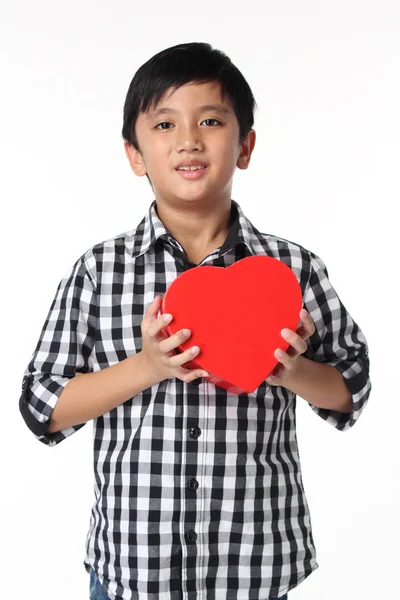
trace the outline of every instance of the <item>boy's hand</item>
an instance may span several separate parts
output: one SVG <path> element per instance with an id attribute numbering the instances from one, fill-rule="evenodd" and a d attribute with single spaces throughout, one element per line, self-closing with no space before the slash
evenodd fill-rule
<path id="1" fill-rule="evenodd" d="M 200 377 L 206 376 L 209 374 L 200 369 L 192 370 L 185 369 L 182 365 L 191 360 L 198 355 L 200 351 L 198 347 L 193 347 L 177 355 L 174 350 L 176 348 L 189 338 L 191 334 L 190 329 L 188 335 L 183 334 L 185 330 L 181 330 L 170 336 L 163 329 L 166 325 L 172 321 L 172 317 L 167 321 L 163 318 L 167 315 L 157 317 L 161 304 L 161 296 L 156 296 L 152 303 L 147 307 L 141 326 L 143 344 L 140 354 L 146 367 L 157 382 L 160 382 L 168 378 L 177 378 L 185 382 L 190 382 Z M 190 352 L 195 348 L 195 352 Z"/>
<path id="2" fill-rule="evenodd" d="M 296 374 L 296 370 L 298 365 L 297 358 L 307 350 L 307 345 L 304 340 L 308 339 L 315 331 L 315 326 L 308 312 L 304 308 L 300 312 L 300 319 L 296 333 L 288 329 L 283 329 L 280 334 L 290 345 L 286 352 L 281 349 L 275 350 L 274 355 L 278 359 L 279 363 L 265 380 L 271 385 L 285 385 L 285 381 L 290 375 L 291 379 Z"/>

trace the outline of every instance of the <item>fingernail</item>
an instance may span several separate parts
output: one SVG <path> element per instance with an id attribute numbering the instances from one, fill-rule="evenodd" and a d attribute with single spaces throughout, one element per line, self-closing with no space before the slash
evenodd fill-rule
<path id="1" fill-rule="evenodd" d="M 193 354 L 195 354 L 199 351 L 199 347 L 197 346 L 193 346 L 195 347 L 191 348 L 190 352 Z"/>
<path id="2" fill-rule="evenodd" d="M 281 335 L 288 336 L 286 335 L 290 335 L 291 332 L 290 331 L 288 328 L 285 328 L 281 330 Z"/>
<path id="3" fill-rule="evenodd" d="M 167 323 L 171 321 L 172 319 L 172 315 L 170 314 L 164 314 L 163 317 L 163 321 Z"/>
<path id="4" fill-rule="evenodd" d="M 190 329 L 183 329 L 183 331 L 182 332 L 185 337 L 188 337 L 191 333 Z"/>

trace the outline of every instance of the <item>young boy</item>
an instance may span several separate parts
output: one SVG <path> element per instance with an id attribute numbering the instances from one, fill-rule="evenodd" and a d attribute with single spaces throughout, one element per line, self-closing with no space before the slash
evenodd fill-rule
<path id="1" fill-rule="evenodd" d="M 80 257 L 60 282 L 35 351 L 24 373 L 20 409 L 27 425 L 39 441 L 54 447 L 92 420 L 94 441 L 94 499 L 84 564 L 90 576 L 90 598 L 119 600 L 262 600 L 284 597 L 318 567 L 298 454 L 295 414 L 297 394 L 304 398 L 318 415 L 339 430 L 346 431 L 355 424 L 367 402 L 371 389 L 366 338 L 336 295 L 322 259 L 296 243 L 257 230 L 230 195 L 235 168 L 247 169 L 255 143 L 253 113 L 256 103 L 244 77 L 225 54 L 202 42 L 177 45 L 155 55 L 137 71 L 130 85 L 124 107 L 123 137 L 129 162 L 136 176 L 147 176 L 155 196 L 146 215 L 136 228 L 92 247 Z M 162 295 L 179 274 L 198 265 L 229 266 L 242 258 L 262 253 L 285 262 L 297 276 L 304 298 L 297 331 L 282 330 L 282 338 L 290 343 L 288 352 L 275 351 L 279 366 L 253 393 L 234 395 L 208 382 L 206 373 L 183 366 L 202 349 L 176 354 L 175 349 L 191 335 L 185 329 L 169 337 L 166 332 L 167 317 L 159 315 Z"/>

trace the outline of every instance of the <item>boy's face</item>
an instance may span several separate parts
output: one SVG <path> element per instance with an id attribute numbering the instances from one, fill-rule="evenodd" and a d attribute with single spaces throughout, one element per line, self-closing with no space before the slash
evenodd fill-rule
<path id="1" fill-rule="evenodd" d="M 247 169 L 255 142 L 255 131 L 251 130 L 244 142 L 239 145 L 239 125 L 231 103 L 226 99 L 222 103 L 219 81 L 205 84 L 187 84 L 174 91 L 170 88 L 161 99 L 158 105 L 147 113 L 140 113 L 137 119 L 135 130 L 141 153 L 125 142 L 125 151 L 134 173 L 138 176 L 143 176 L 147 173 L 151 180 L 156 199 L 175 205 L 181 201 L 192 202 L 204 200 L 220 201 L 222 197 L 230 201 L 233 175 L 236 168 Z M 198 179 L 184 179 L 176 169 L 177 165 L 188 159 L 198 159 L 207 164 L 207 168 Z M 216 105 L 225 112 L 220 112 L 215 109 L 203 109 L 202 105 Z M 164 108 L 172 109 L 157 115 L 157 111 Z"/>

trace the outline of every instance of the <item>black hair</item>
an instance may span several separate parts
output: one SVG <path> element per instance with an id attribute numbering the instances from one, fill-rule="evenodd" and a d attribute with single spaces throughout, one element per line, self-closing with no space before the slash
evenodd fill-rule
<path id="1" fill-rule="evenodd" d="M 135 133 L 135 123 L 140 112 L 147 112 L 152 106 L 156 107 L 163 94 L 171 87 L 175 89 L 189 83 L 207 83 L 220 82 L 222 100 L 227 96 L 231 103 L 237 118 L 239 126 L 239 143 L 242 143 L 254 125 L 254 112 L 257 106 L 250 87 L 240 71 L 222 51 L 215 49 L 208 43 L 194 42 L 177 45 L 163 50 L 152 57 L 137 70 L 129 86 L 124 105 L 122 135 L 123 139 L 141 153 Z M 146 174 L 150 184 L 150 177 Z"/>

